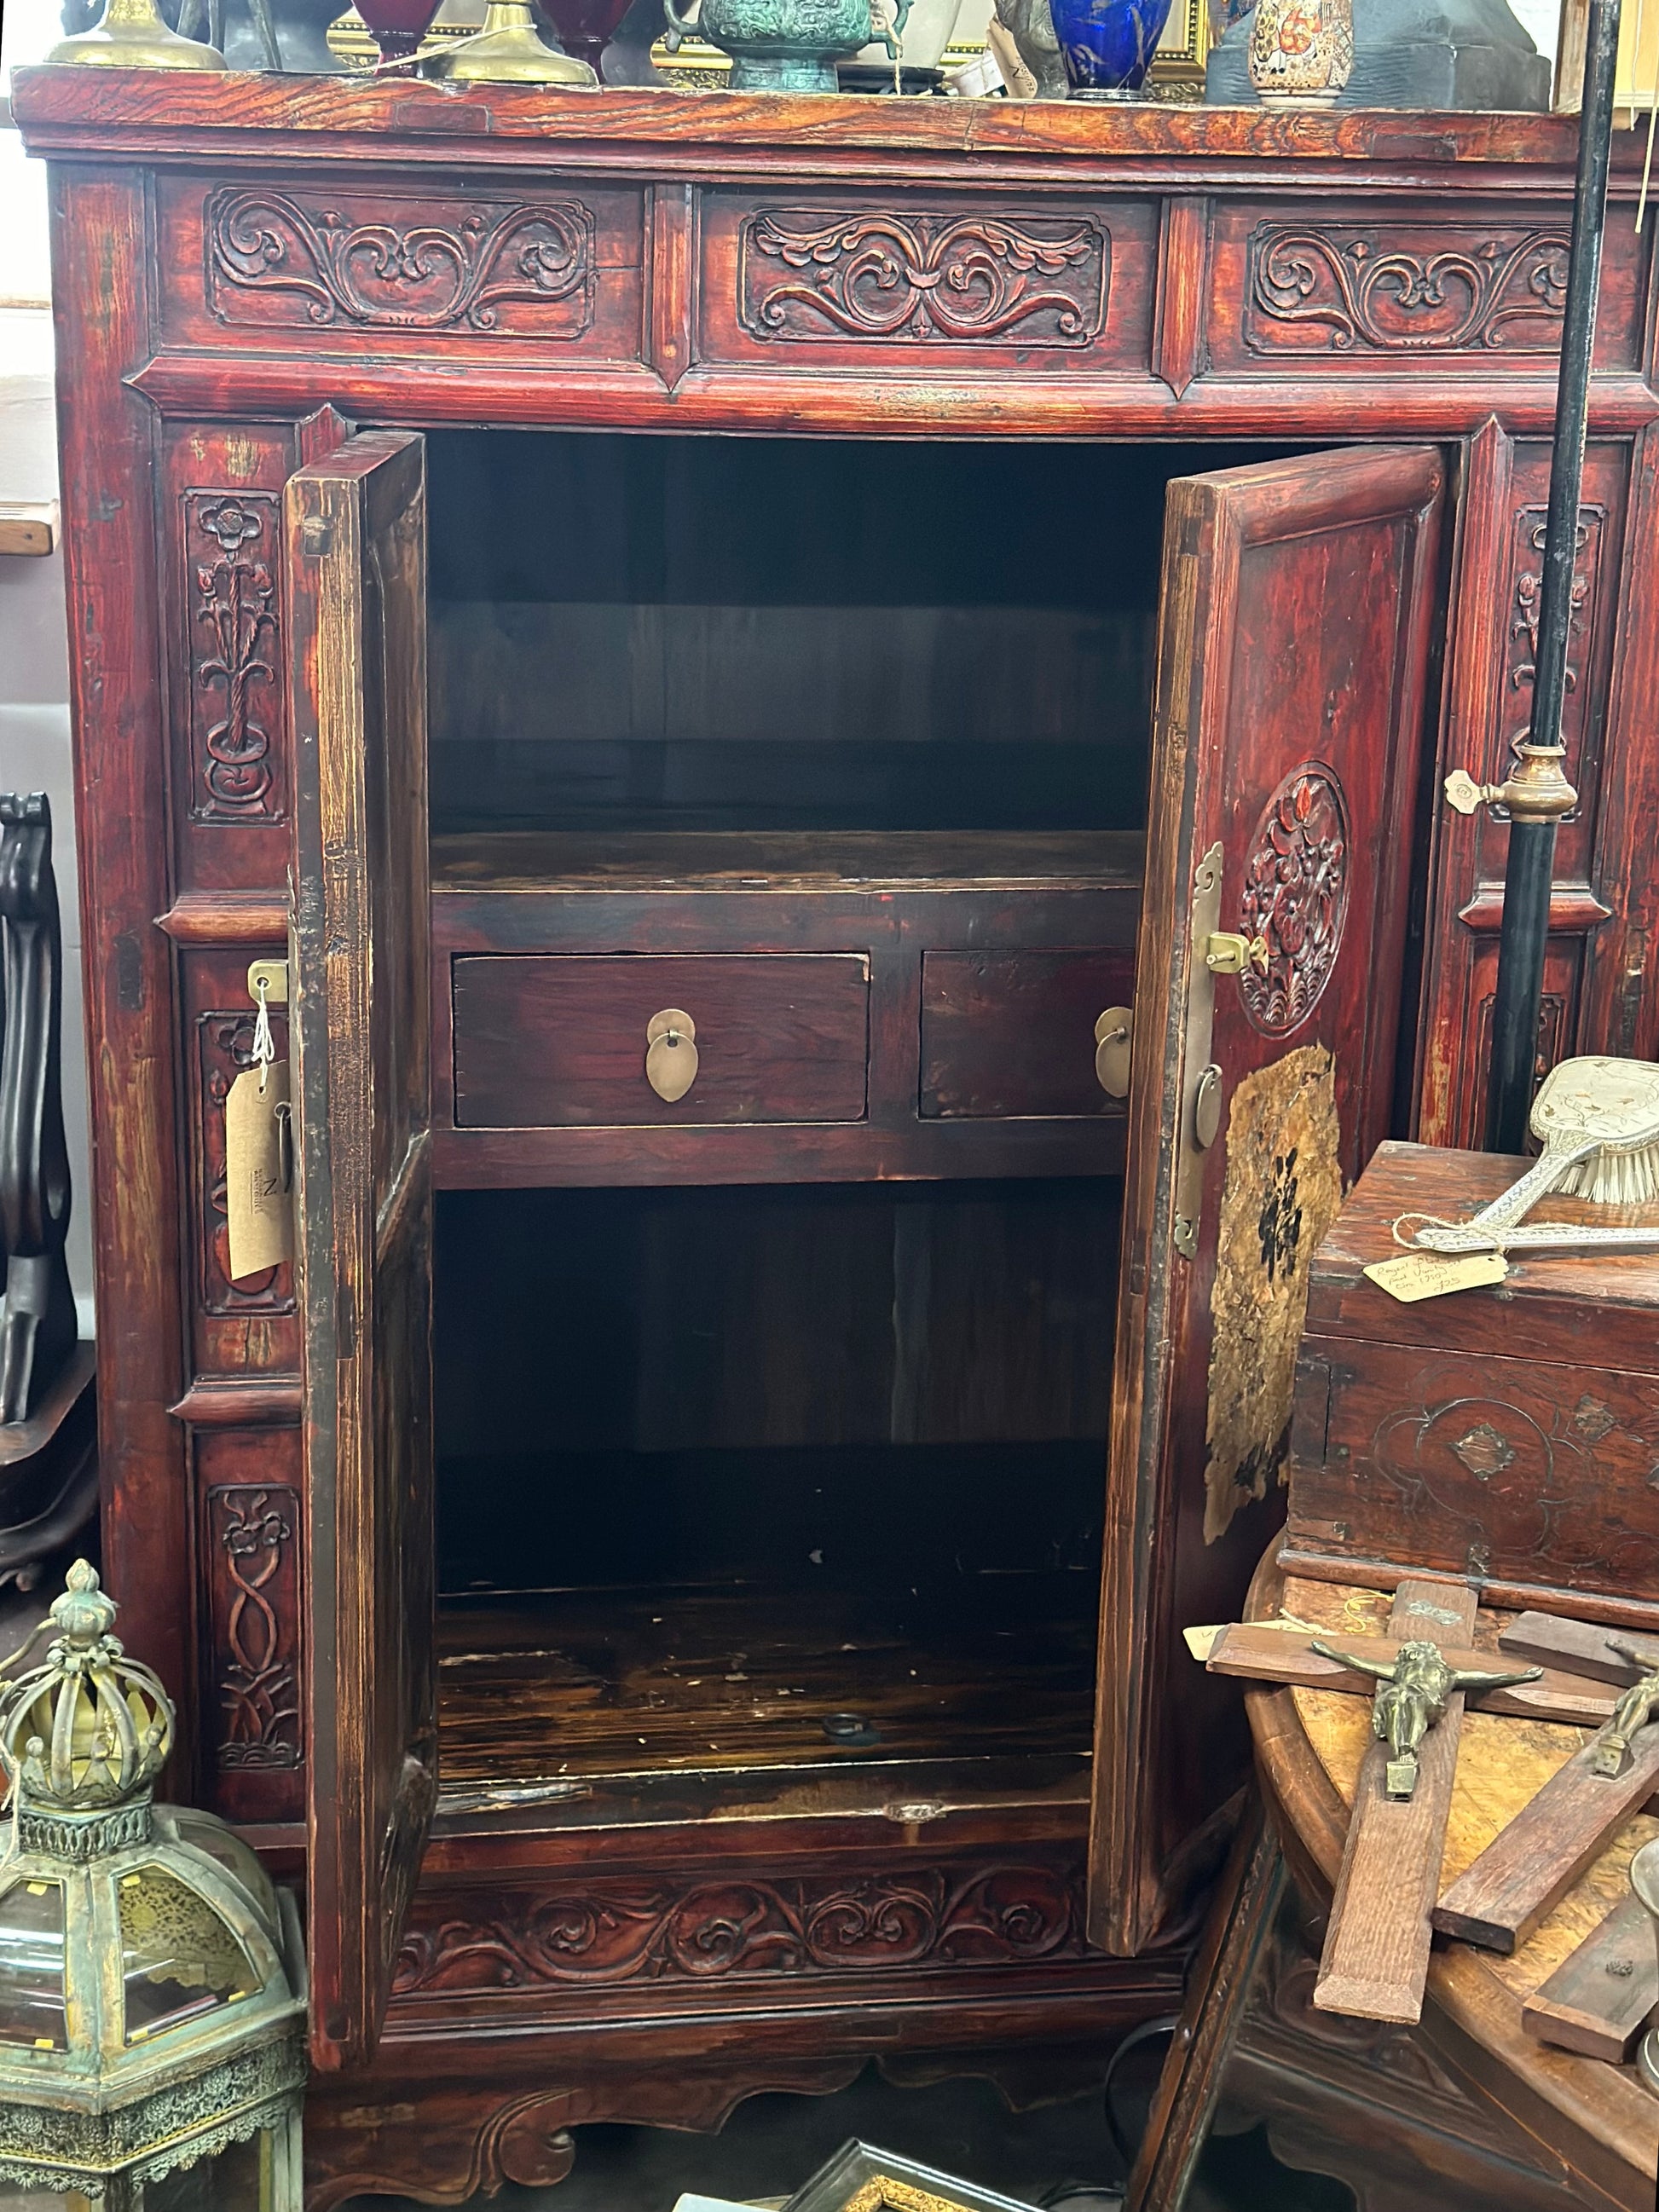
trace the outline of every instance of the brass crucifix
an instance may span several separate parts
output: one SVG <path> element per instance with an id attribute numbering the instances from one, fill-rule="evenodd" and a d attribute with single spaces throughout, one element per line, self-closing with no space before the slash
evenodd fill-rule
<path id="1" fill-rule="evenodd" d="M 1510 1671 L 1454 1668 L 1434 1643 L 1422 1638 L 1404 1642 L 1390 1662 L 1384 1662 L 1352 1654 L 1315 1639 L 1310 1647 L 1315 1653 L 1376 1679 L 1379 1686 L 1372 1701 L 1372 1729 L 1376 1739 L 1387 1741 L 1390 1754 L 1384 1778 L 1388 1796 L 1403 1801 L 1413 1796 L 1419 1776 L 1419 1752 L 1430 1729 L 1444 1717 L 1448 1698 L 1455 1692 L 1498 1688 L 1539 1680 L 1544 1671 L 1537 1666 Z M 1659 1702 L 1659 1676 L 1653 1682 L 1655 1700 Z"/>

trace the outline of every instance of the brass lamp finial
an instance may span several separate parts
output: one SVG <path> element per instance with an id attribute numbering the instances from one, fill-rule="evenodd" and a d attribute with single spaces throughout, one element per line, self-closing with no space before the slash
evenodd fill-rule
<path id="1" fill-rule="evenodd" d="M 118 1609 L 89 1564 L 81 1559 L 70 1570 L 66 1588 L 49 1609 L 57 1634 L 43 1662 L 0 1686 L 0 1762 L 16 1794 L 20 1817 L 73 1815 L 106 1811 L 144 1800 L 172 1746 L 175 1709 L 153 1670 L 128 1657 L 112 1630 Z"/>

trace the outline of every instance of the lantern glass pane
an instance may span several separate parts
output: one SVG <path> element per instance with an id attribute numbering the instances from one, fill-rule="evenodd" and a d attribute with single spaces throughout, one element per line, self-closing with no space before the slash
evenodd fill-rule
<path id="1" fill-rule="evenodd" d="M 17 1881 L 0 1897 L 0 2043 L 63 2051 L 66 2045 L 64 2001 L 64 1908 L 63 1884 L 53 1880 Z"/>
<path id="2" fill-rule="evenodd" d="M 117 1890 L 124 1962 L 125 2040 L 131 2044 L 187 2023 L 251 1993 L 257 1985 L 252 1966 L 236 1936 L 212 1907 L 173 1875 L 155 1867 L 122 1877 Z"/>
<path id="3" fill-rule="evenodd" d="M 280 1948 L 280 1928 L 274 1886 L 257 1856 L 243 1840 L 216 1819 L 188 1808 L 170 1808 L 168 1813 L 173 1829 L 183 1843 L 218 1862 L 237 1881 L 257 1909 L 274 1944 Z"/>

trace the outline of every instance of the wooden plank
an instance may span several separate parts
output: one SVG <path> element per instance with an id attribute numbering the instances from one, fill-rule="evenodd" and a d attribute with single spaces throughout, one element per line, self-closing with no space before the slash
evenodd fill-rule
<path id="1" fill-rule="evenodd" d="M 1281 1685 L 1369 1693 L 1376 1687 L 1372 1679 L 1357 1668 L 1346 1667 L 1311 1650 L 1313 1636 L 1264 1625 L 1233 1624 L 1220 1632 L 1206 1663 L 1211 1672 Z M 1579 1676 L 1547 1669 L 1538 1681 L 1468 1693 L 1469 1705 L 1483 1711 L 1562 1724 L 1598 1727 L 1612 1716 L 1616 1698 Z M 1397 1640 L 1382 1637 L 1349 1637 L 1328 1630 L 1317 1638 L 1358 1657 L 1388 1663 L 1398 1649 Z M 1442 1645 L 1447 1662 L 1461 1670 L 1493 1668 L 1492 1652 Z"/>
<path id="2" fill-rule="evenodd" d="M 57 501 L 40 502 L 0 502 L 0 556 L 47 556 L 55 550 L 58 541 L 59 509 Z"/>
<path id="3" fill-rule="evenodd" d="M 1651 1919 L 1641 1900 L 1632 1895 L 1620 1903 L 1523 2003 L 1522 2024 L 1543 2042 L 1616 2064 L 1624 2063 L 1636 2038 L 1659 1999 L 1659 1960 Z"/>
<path id="4" fill-rule="evenodd" d="M 1437 1886 L 1461 1733 L 1464 1696 L 1455 1692 L 1421 1746 L 1418 1782 L 1412 1797 L 1395 1800 L 1385 1793 L 1388 1744 L 1373 1740 L 1362 1762 L 1313 2002 L 1322 2010 L 1413 2025 L 1420 2019 L 1431 1942 L 1431 1910 Z M 1472 1638 L 1478 1603 L 1475 1591 L 1440 1582 L 1405 1581 L 1398 1588 L 1389 1622 L 1392 1639 L 1454 1635 L 1461 1649 Z"/>
<path id="5" fill-rule="evenodd" d="M 1637 1735 L 1626 1771 L 1616 1778 L 1598 1774 L 1591 1765 L 1598 1747 L 1588 1743 L 1530 1800 L 1441 1899 L 1431 1917 L 1437 1931 L 1507 1954 L 1537 1926 L 1626 1820 L 1641 1808 L 1659 1783 L 1659 1726 L 1650 1726 Z"/>
<path id="6" fill-rule="evenodd" d="M 1659 1639 L 1613 1630 L 1591 1623 L 1528 1610 L 1519 1614 L 1498 1633 L 1498 1650 L 1515 1658 L 1624 1687 L 1638 1680 L 1642 1669 L 1612 1645 L 1614 1638 L 1644 1655 L 1650 1667 L 1659 1668 Z"/>

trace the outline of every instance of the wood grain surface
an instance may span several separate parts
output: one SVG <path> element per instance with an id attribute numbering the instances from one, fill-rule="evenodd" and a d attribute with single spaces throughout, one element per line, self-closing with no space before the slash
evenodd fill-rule
<path id="1" fill-rule="evenodd" d="M 1652 1918 L 1639 1899 L 1629 1896 L 1555 1970 L 1523 2005 L 1523 2024 L 1540 2040 L 1617 2066 L 1625 2063 L 1659 1999 L 1659 1969 Z"/>

